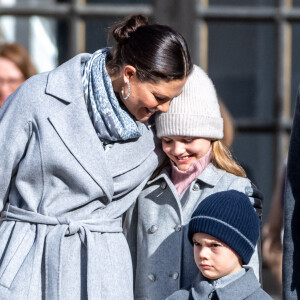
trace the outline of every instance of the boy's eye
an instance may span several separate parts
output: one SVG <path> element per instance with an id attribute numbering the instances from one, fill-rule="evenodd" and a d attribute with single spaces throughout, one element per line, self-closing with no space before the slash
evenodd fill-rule
<path id="1" fill-rule="evenodd" d="M 194 246 L 200 246 L 200 243 L 196 242 L 198 241 L 193 241 Z"/>
<path id="2" fill-rule="evenodd" d="M 215 248 L 221 246 L 220 244 L 215 243 L 211 245 L 213 246 L 211 247 Z"/>

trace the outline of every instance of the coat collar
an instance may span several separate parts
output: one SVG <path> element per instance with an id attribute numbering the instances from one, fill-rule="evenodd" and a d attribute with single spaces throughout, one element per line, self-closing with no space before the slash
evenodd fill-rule
<path id="1" fill-rule="evenodd" d="M 113 191 L 113 181 L 106 164 L 103 147 L 96 133 L 88 114 L 84 99 L 81 80 L 81 62 L 87 59 L 90 55 L 84 54 L 76 56 L 72 59 L 50 72 L 48 78 L 46 89 L 46 93 L 56 98 L 65 102 L 66 106 L 60 111 L 56 112 L 49 116 L 49 120 L 68 149 L 86 171 L 103 190 L 110 201 L 112 199 Z"/>
<path id="2" fill-rule="evenodd" d="M 135 168 L 139 165 L 154 151 L 157 140 L 153 140 L 153 130 L 148 123 L 145 124 L 138 122 L 138 125 L 143 134 L 140 138 L 131 141 L 119 142 L 114 143 L 112 148 L 105 152 L 102 144 L 98 137 L 88 114 L 83 94 L 81 72 L 81 63 L 89 58 L 90 54 L 79 54 L 49 73 L 46 89 L 46 93 L 65 103 L 65 107 L 49 116 L 49 120 L 64 143 L 69 150 L 86 171 L 103 190 L 110 201 L 114 193 L 113 178 Z"/>
<path id="3" fill-rule="evenodd" d="M 217 184 L 226 171 L 215 167 L 211 162 L 196 179 L 196 181 L 201 181 L 213 187 Z M 148 184 L 150 184 L 163 178 L 168 184 L 172 181 L 171 180 L 169 176 L 170 168 L 166 166 L 158 176 L 148 182 Z"/>
<path id="4" fill-rule="evenodd" d="M 211 163 L 210 163 L 197 178 L 198 181 L 201 181 L 213 187 L 217 184 L 226 171 L 218 168 L 216 167 Z"/>
<path id="5" fill-rule="evenodd" d="M 225 300 L 233 299 L 240 300 L 244 299 L 248 297 L 258 289 L 260 288 L 260 284 L 257 280 L 255 276 L 254 272 L 252 268 L 246 267 L 246 273 L 241 277 L 221 288 L 217 288 L 215 289 L 218 296 L 218 299 Z M 207 295 L 211 293 L 214 289 L 212 285 L 199 274 L 196 278 L 191 291 L 194 299 L 207 299 Z"/>

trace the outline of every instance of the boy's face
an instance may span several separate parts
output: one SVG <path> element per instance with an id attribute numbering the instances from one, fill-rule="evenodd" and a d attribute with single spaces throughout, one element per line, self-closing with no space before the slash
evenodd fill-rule
<path id="1" fill-rule="evenodd" d="M 217 279 L 227 275 L 232 274 L 236 272 L 242 268 L 242 263 L 240 257 L 224 243 L 210 235 L 203 233 L 195 233 L 193 236 L 194 252 L 194 256 L 195 262 L 197 266 L 201 272 L 203 276 L 209 279 Z"/>

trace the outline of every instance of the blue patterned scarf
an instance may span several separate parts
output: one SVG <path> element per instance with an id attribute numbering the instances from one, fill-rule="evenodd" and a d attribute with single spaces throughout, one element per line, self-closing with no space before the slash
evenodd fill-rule
<path id="1" fill-rule="evenodd" d="M 82 65 L 82 79 L 84 95 L 90 117 L 100 140 L 104 143 L 110 143 L 116 141 L 122 141 L 130 139 L 138 138 L 141 134 L 134 118 L 124 107 L 121 107 L 113 89 L 110 77 L 107 72 L 106 67 L 106 55 L 110 48 L 105 48 L 97 51 L 86 61 Z"/>

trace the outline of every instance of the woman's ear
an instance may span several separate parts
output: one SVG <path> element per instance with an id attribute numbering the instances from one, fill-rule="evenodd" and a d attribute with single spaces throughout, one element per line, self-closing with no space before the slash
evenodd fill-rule
<path id="1" fill-rule="evenodd" d="M 126 82 L 130 80 L 130 79 L 136 75 L 136 68 L 132 67 L 134 66 L 129 65 L 125 65 L 124 69 L 123 70 L 123 76 L 124 82 Z"/>

